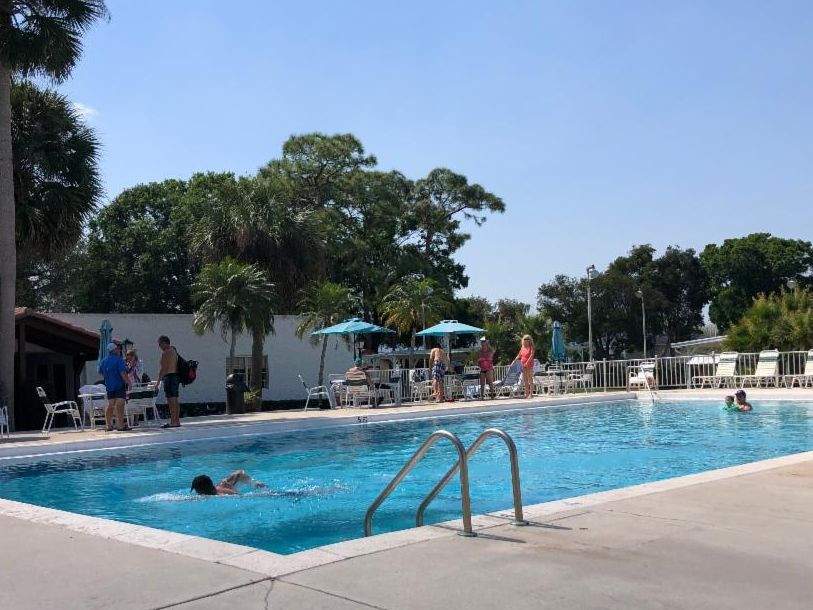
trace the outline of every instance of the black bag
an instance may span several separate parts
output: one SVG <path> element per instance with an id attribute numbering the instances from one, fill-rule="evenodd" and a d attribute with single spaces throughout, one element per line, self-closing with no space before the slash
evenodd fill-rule
<path id="1" fill-rule="evenodd" d="M 187 361 L 176 351 L 177 357 L 177 372 L 181 385 L 186 386 L 194 382 L 197 376 L 198 362 L 193 360 Z"/>

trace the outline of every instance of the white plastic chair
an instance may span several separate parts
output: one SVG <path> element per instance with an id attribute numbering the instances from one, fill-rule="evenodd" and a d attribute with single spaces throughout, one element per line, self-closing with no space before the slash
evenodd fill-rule
<path id="1" fill-rule="evenodd" d="M 301 374 L 297 375 L 305 390 L 307 395 L 306 402 L 303 411 L 307 411 L 309 404 L 309 402 L 312 398 L 317 399 L 326 398 L 332 408 L 336 408 L 335 394 L 329 389 L 323 385 L 311 387 L 308 386 Z"/>
<path id="2" fill-rule="evenodd" d="M 655 375 L 655 362 L 643 362 L 637 367 L 630 367 L 627 390 L 647 388 L 657 389 L 657 381 Z"/>
<path id="3" fill-rule="evenodd" d="M 106 386 L 102 384 L 97 384 L 93 385 L 86 385 L 79 388 L 79 393 L 78 397 L 82 405 L 83 419 L 87 419 L 91 429 L 95 429 L 97 420 L 105 422 L 105 411 L 108 404 Z"/>
<path id="4" fill-rule="evenodd" d="M 346 380 L 346 390 L 348 403 L 352 404 L 354 407 L 358 407 L 360 402 L 364 401 L 368 407 L 371 407 L 375 392 L 374 388 L 370 388 L 366 380 L 350 378 Z"/>
<path id="5" fill-rule="evenodd" d="M 481 371 L 479 366 L 465 366 L 463 372 L 461 384 L 462 388 L 463 399 L 468 400 L 472 399 L 473 395 L 479 392 L 480 382 L 480 373 Z"/>
<path id="6" fill-rule="evenodd" d="M 127 398 L 125 404 L 125 416 L 130 426 L 134 425 L 136 416 L 141 415 L 145 424 L 148 420 L 148 411 L 152 409 L 153 417 L 153 425 L 161 424 L 163 420 L 161 418 L 156 403 L 156 399 L 161 386 L 160 382 L 152 382 L 144 384 L 132 384 L 127 392 Z"/>
<path id="7" fill-rule="evenodd" d="M 55 415 L 58 414 L 69 414 L 72 418 L 75 430 L 84 429 L 83 424 L 78 406 L 75 401 L 63 401 L 55 403 L 50 403 L 45 392 L 42 387 L 37 387 L 36 391 L 46 411 L 46 416 L 42 430 L 43 434 L 49 433 L 52 427 Z"/>

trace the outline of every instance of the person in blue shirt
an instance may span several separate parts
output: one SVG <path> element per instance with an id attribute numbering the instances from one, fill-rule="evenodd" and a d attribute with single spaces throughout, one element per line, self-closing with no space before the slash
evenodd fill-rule
<path id="1" fill-rule="evenodd" d="M 107 346 L 108 355 L 99 363 L 98 372 L 102 374 L 107 391 L 108 405 L 105 412 L 106 430 L 112 432 L 115 417 L 116 429 L 120 431 L 130 430 L 124 416 L 124 411 L 127 383 L 127 368 L 124 360 L 121 355 L 121 346 L 111 342 Z"/>

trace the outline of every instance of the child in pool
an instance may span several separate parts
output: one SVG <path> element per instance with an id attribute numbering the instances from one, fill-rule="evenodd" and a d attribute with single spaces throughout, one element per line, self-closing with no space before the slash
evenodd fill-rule
<path id="1" fill-rule="evenodd" d="M 195 477 L 192 482 L 191 489 L 195 491 L 200 495 L 233 495 L 237 494 L 236 486 L 241 483 L 251 484 L 258 488 L 262 488 L 267 487 L 263 483 L 255 481 L 243 470 L 238 470 L 233 472 L 223 479 L 218 485 L 214 485 L 213 481 L 208 475 L 202 474 Z"/>

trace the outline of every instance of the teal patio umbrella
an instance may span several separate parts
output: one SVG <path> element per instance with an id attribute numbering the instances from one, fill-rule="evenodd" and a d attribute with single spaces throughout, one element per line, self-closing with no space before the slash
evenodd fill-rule
<path id="1" fill-rule="evenodd" d="M 107 346 L 112 340 L 112 334 L 113 330 L 112 325 L 108 319 L 104 319 L 101 324 L 99 331 L 99 352 L 98 361 L 103 360 L 107 355 Z"/>
<path id="2" fill-rule="evenodd" d="M 353 355 L 355 360 L 356 355 L 355 348 L 355 335 L 366 334 L 380 334 L 384 333 L 389 334 L 396 332 L 389 329 L 364 321 L 359 318 L 351 318 L 335 325 L 312 332 L 311 335 L 343 335 L 352 337 L 353 346 Z"/>
<path id="3" fill-rule="evenodd" d="M 566 354 L 563 330 L 561 323 L 556 320 L 553 324 L 551 343 L 552 341 L 551 348 L 550 359 L 556 362 L 562 362 L 566 359 Z"/>
<path id="4" fill-rule="evenodd" d="M 422 337 L 433 336 L 438 336 L 443 337 L 446 349 L 450 351 L 450 338 L 455 335 L 476 334 L 485 333 L 484 329 L 461 323 L 456 320 L 443 320 L 435 325 L 416 333 L 416 336 Z"/>

